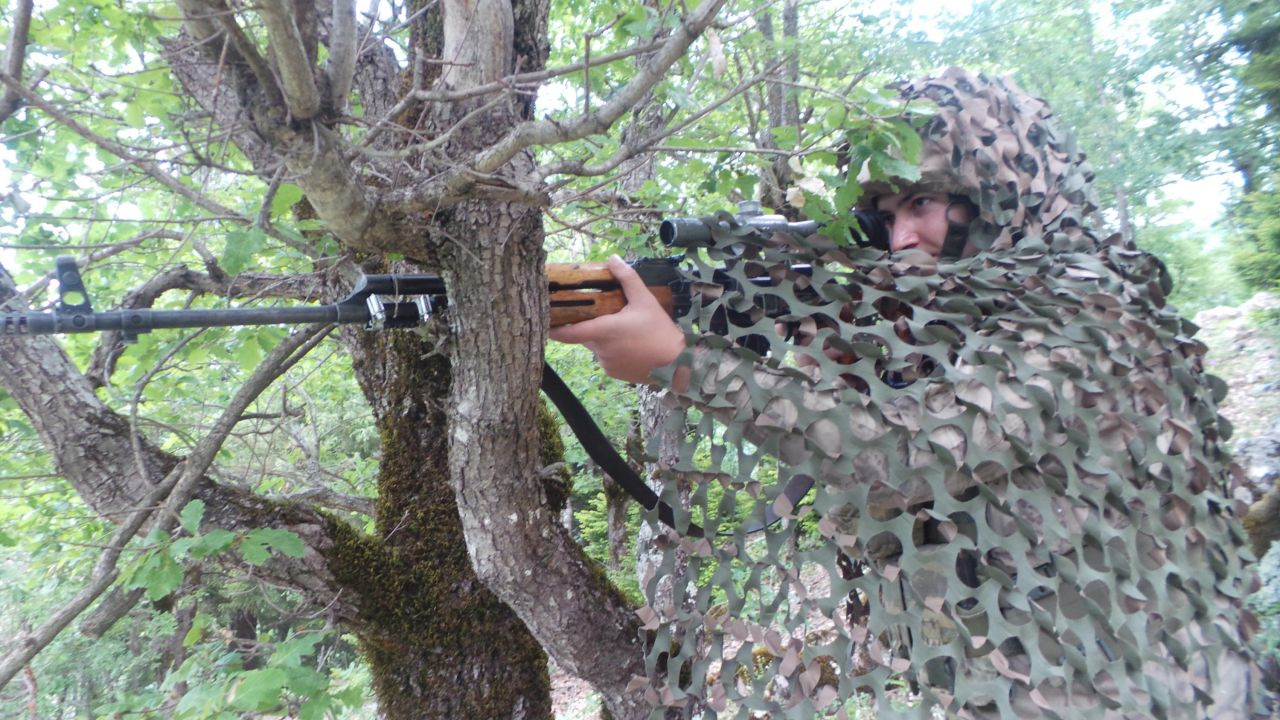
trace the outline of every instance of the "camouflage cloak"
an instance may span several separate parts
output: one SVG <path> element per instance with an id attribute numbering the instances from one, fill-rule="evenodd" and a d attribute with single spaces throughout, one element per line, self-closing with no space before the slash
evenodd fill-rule
<path id="1" fill-rule="evenodd" d="M 641 613 L 653 635 L 651 701 L 705 716 L 842 717 L 873 705 L 876 717 L 949 717 L 1148 718 L 1251 717 L 1254 710 L 1247 646 L 1254 622 L 1242 603 L 1254 584 L 1239 524 L 1241 476 L 1222 448 L 1231 428 L 1215 409 L 1226 387 L 1203 371 L 1204 345 L 1192 339 L 1195 328 L 1164 305 L 1170 279 L 1159 261 L 1114 237 L 1101 241 L 1087 229 L 1092 173 L 1045 105 L 1006 81 L 955 71 L 900 88 L 905 98 L 931 98 L 939 112 L 923 128 L 922 187 L 969 196 L 980 211 L 968 231 L 982 252 L 966 260 L 932 261 L 925 256 L 836 247 L 824 237 L 763 236 L 724 217 L 712 222 L 717 245 L 696 258 L 703 277 L 729 259 L 741 290 L 706 285 L 696 321 L 705 326 L 717 312 L 737 311 L 728 339 L 689 331 L 690 347 L 675 365 L 692 368 L 692 383 L 678 398 L 691 425 L 678 462 L 666 470 L 668 503 L 677 504 L 681 482 L 693 489 L 687 520 L 702 525 L 706 535 L 667 533 L 663 569 L 686 578 L 678 583 L 647 582 L 646 591 L 671 590 L 675 602 L 655 598 Z M 746 534 L 740 521 L 770 504 L 792 519 L 760 535 Z M 779 490 L 797 477 L 814 481 L 816 488 L 796 513 Z M 770 347 L 760 356 L 730 342 L 752 335 Z M 785 326 L 816 335 L 808 346 L 786 339 Z M 758 309 L 783 304 L 780 326 Z M 748 280 L 767 274 L 774 282 L 762 288 Z"/>

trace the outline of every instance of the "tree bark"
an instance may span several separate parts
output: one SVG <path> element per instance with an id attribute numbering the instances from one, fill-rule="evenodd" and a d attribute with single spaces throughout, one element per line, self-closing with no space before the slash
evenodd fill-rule
<path id="1" fill-rule="evenodd" d="M 560 667 L 592 683 L 615 718 L 643 718 L 649 709 L 639 693 L 626 690 L 633 677 L 645 674 L 638 621 L 631 607 L 561 525 L 538 480 L 540 467 L 537 443 L 528 430 L 536 422 L 537 394 L 548 313 L 540 212 L 535 209 L 501 208 L 491 204 L 463 203 L 454 214 L 452 236 L 477 238 L 469 248 L 446 256 L 446 281 L 450 288 L 450 324 L 454 341 L 455 377 L 450 399 L 452 411 L 449 463 L 468 548 L 478 575 L 519 615 Z"/>
<path id="2" fill-rule="evenodd" d="M 374 412 L 382 438 L 375 537 L 348 538 L 334 569 L 339 581 L 361 594 L 358 638 L 371 669 L 381 712 L 389 719 L 434 718 L 551 718 L 550 688 L 545 654 L 516 615 L 479 581 L 470 565 L 448 471 L 448 413 L 451 368 L 446 356 L 431 353 L 415 333 L 348 333 L 346 338 L 354 354 L 356 375 Z"/>

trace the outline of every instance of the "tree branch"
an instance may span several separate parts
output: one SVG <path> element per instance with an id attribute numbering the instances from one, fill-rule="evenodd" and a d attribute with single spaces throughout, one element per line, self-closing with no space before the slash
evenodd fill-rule
<path id="1" fill-rule="evenodd" d="M 184 267 L 177 267 L 156 275 L 141 286 L 129 292 L 120 302 L 118 308 L 133 309 L 151 307 L 162 294 L 168 291 L 182 289 L 201 294 L 243 298 L 287 298 L 307 301 L 315 299 L 321 295 L 322 276 L 317 273 L 304 275 L 284 276 L 243 273 L 232 277 L 199 273 Z M 103 332 L 84 375 L 93 388 L 105 387 L 124 348 L 122 334 L 117 331 Z"/>
<path id="2" fill-rule="evenodd" d="M 393 124 L 393 119 L 415 103 L 447 103 L 460 101 L 491 94 L 504 89 L 535 91 L 538 83 L 554 78 L 609 64 L 616 61 L 651 52 L 662 45 L 660 40 L 597 57 L 591 60 L 542 71 L 512 74 L 493 82 L 467 89 L 430 91 L 418 89 L 408 94 L 397 104 L 382 114 L 361 144 L 369 145 L 386 129 Z"/>
<path id="3" fill-rule="evenodd" d="M 279 501 L 289 503 L 304 503 L 315 506 L 346 511 L 372 517 L 376 509 L 376 505 L 373 499 L 343 494 L 321 487 L 317 487 L 303 492 L 279 498 Z"/>
<path id="4" fill-rule="evenodd" d="M 340 113 L 345 110 L 351 90 L 356 64 L 357 53 L 356 32 L 356 17 L 354 0 L 332 0 L 332 25 L 329 35 L 329 54 L 326 70 L 330 83 L 333 112 Z"/>
<path id="5" fill-rule="evenodd" d="M 235 211 L 216 202 L 186 185 L 176 178 L 163 171 L 152 161 L 136 156 L 120 144 L 95 133 L 66 113 L 26 88 L 14 77 L 7 73 L 0 73 L 0 81 L 30 106 L 37 108 L 94 145 L 128 162 L 166 187 L 200 207 L 224 219 L 228 219 L 248 224 L 249 220 Z"/>
<path id="6" fill-rule="evenodd" d="M 265 23 L 269 40 L 269 48 L 275 60 L 286 106 L 294 120 L 303 121 L 312 119 L 319 111 L 320 99 L 311 64 L 308 59 L 302 37 L 291 9 L 291 5 L 283 0 L 264 0 L 259 6 L 259 11 Z"/>
<path id="7" fill-rule="evenodd" d="M 726 0 L 704 0 L 640 67 L 636 75 L 596 111 L 564 123 L 552 120 L 531 121 L 520 124 L 488 150 L 480 154 L 470 166 L 452 171 L 439 180 L 414 188 L 389 191 L 383 196 L 386 202 L 407 212 L 435 211 L 444 206 L 451 205 L 466 197 L 475 184 L 474 173 L 489 174 L 495 172 L 518 154 L 536 145 L 550 145 L 573 141 L 606 131 L 664 77 L 669 68 L 681 59 L 692 44 L 711 23 Z"/>
<path id="8" fill-rule="evenodd" d="M 16 674 L 115 581 L 119 573 L 116 564 L 125 546 L 140 529 L 150 516 L 150 510 L 173 485 L 180 473 L 181 466 L 177 466 L 166 478 L 161 488 L 151 492 L 143 508 L 133 511 L 124 524 L 120 525 L 95 565 L 88 584 L 69 602 L 54 613 L 35 631 L 19 636 L 19 647 L 0 660 L 0 688 L 4 687 Z"/>
<path id="9" fill-rule="evenodd" d="M 701 108 L 689 118 L 676 125 L 648 135 L 643 135 L 623 144 L 616 153 L 604 162 L 593 165 L 587 165 L 581 161 L 563 161 L 547 167 L 538 169 L 538 175 L 544 178 L 558 174 L 569 174 L 577 176 L 596 176 L 611 172 L 628 159 L 651 148 L 656 143 L 682 131 L 712 112 L 745 92 L 773 73 L 781 65 L 781 61 L 743 81 L 721 97 Z M 559 183 L 552 191 L 561 187 L 565 183 Z"/>
<path id="10" fill-rule="evenodd" d="M 214 16 L 218 24 L 226 34 L 237 59 L 241 60 L 247 65 L 259 84 L 267 94 L 270 101 L 281 102 L 280 93 L 274 74 L 265 59 L 260 55 L 254 42 L 246 35 L 236 20 L 233 12 L 224 0 L 207 0 L 215 11 Z"/>
<path id="11" fill-rule="evenodd" d="M 73 620 L 110 586 L 118 576 L 117 562 L 125 547 L 152 517 L 153 509 L 159 509 L 152 529 L 169 533 L 176 525 L 179 512 L 193 496 L 216 454 L 244 411 L 273 381 L 291 367 L 326 336 L 332 326 L 314 325 L 286 339 L 272 351 L 231 401 L 217 420 L 187 458 L 173 468 L 162 482 L 147 495 L 142 505 L 132 510 L 113 535 L 106 549 L 95 564 L 89 584 L 68 603 L 52 615 L 36 630 L 22 638 L 21 646 L 0 661 L 0 688 L 4 687 L 20 669 L 45 647 Z"/>
<path id="12" fill-rule="evenodd" d="M 33 0 L 18 0 L 13 21 L 13 26 L 6 58 L 5 69 L 7 74 L 21 82 L 25 60 L 25 55 L 29 40 L 29 34 L 33 5 Z M 23 102 L 21 95 L 7 87 L 2 97 L 0 97 L 0 124 L 22 106 Z M 39 82 L 39 78 L 32 84 L 33 88 Z"/>

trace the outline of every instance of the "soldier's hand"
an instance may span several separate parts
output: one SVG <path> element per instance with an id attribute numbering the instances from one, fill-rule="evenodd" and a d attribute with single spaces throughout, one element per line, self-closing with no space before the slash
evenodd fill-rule
<path id="1" fill-rule="evenodd" d="M 619 312 L 551 330 L 549 336 L 556 341 L 582 345 L 592 352 L 605 373 L 614 378 L 635 383 L 652 383 L 651 371 L 672 363 L 686 347 L 684 333 L 672 320 L 633 268 L 616 255 L 609 259 L 608 266 L 623 290 L 628 304 Z"/>

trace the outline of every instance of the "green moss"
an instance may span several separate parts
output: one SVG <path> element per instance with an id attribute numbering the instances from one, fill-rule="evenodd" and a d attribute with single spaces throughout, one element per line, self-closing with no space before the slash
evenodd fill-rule
<path id="1" fill-rule="evenodd" d="M 560 434 L 558 421 L 544 399 L 539 405 L 538 416 L 538 424 L 541 446 L 540 459 L 544 468 L 559 464 L 559 469 L 544 474 L 542 478 L 549 506 L 554 513 L 561 513 L 567 505 L 572 492 L 572 474 L 564 464 L 565 447 Z"/>
<path id="2" fill-rule="evenodd" d="M 416 335 L 387 332 L 368 342 L 382 365 L 361 382 L 378 414 L 382 454 L 375 511 L 376 534 L 364 535 L 335 519 L 330 530 L 336 541 L 325 555 L 340 586 L 360 597 L 356 634 L 370 668 L 382 715 L 391 719 L 433 717 L 498 717 L 511 715 L 516 703 L 522 703 L 529 718 L 550 717 L 550 691 L 545 654 L 518 618 L 479 581 L 471 567 L 449 477 L 446 404 L 451 376 L 446 358 L 424 355 Z"/>

